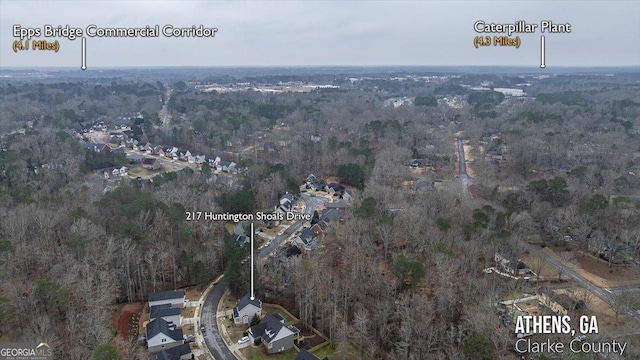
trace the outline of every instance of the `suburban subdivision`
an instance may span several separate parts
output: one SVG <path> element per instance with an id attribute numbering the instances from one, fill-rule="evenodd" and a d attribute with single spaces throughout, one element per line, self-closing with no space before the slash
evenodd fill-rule
<path id="1" fill-rule="evenodd" d="M 4 133 L 1 141 L 2 231 L 1 340 L 19 339 L 32 329 L 56 341 L 55 352 L 87 359 L 102 350 L 129 359 L 265 359 L 474 358 L 540 358 L 558 353 L 557 343 L 567 352 L 609 359 L 636 357 L 640 343 L 640 177 L 640 96 L 638 72 L 623 72 L 605 76 L 577 71 L 551 75 L 511 72 L 492 74 L 408 69 L 339 71 L 310 68 L 285 77 L 267 68 L 249 78 L 238 68 L 229 79 L 222 70 L 192 69 L 187 77 L 179 71 L 149 72 L 144 80 L 123 80 L 135 70 L 111 70 L 102 75 L 122 79 L 109 82 L 89 76 L 75 83 L 14 71 L 0 90 Z M 16 98 L 29 104 L 29 113 L 17 113 Z"/>
<path id="2" fill-rule="evenodd" d="M 0 0 L 0 360 L 640 360 L 640 20 L 639 1 L 331 1 L 165 1 Z"/>

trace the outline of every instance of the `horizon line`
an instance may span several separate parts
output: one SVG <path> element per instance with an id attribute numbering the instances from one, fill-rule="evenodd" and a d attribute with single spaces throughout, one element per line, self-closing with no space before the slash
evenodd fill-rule
<path id="1" fill-rule="evenodd" d="M 349 68 L 379 68 L 416 67 L 499 67 L 522 68 L 533 68 L 540 69 L 539 65 L 510 65 L 506 64 L 484 65 L 473 65 L 469 64 L 465 65 L 404 65 L 400 64 L 382 65 L 369 64 L 361 65 L 324 65 L 320 64 L 312 65 L 291 65 L 284 64 L 280 65 L 125 65 L 103 66 L 96 65 L 91 67 L 95 69 L 134 68 L 138 69 L 151 68 L 317 68 L 326 67 Z M 1 65 L 0 70 L 9 69 L 77 69 L 78 66 L 57 65 L 41 66 L 8 65 Z M 553 65 L 556 68 L 640 68 L 640 64 L 627 64 L 625 65 Z"/>

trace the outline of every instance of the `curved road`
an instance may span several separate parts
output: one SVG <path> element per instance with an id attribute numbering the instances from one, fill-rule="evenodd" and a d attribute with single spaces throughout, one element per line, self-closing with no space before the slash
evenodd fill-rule
<path id="1" fill-rule="evenodd" d="M 207 347 L 216 360 L 235 360 L 237 359 L 231 352 L 222 338 L 216 320 L 218 305 L 225 291 L 226 284 L 222 278 L 209 293 L 203 305 L 201 318 L 200 319 L 200 324 L 205 326 L 206 330 L 203 334 Z"/>
<path id="2" fill-rule="evenodd" d="M 237 359 L 229 349 L 222 337 L 217 322 L 217 308 L 226 288 L 225 282 L 222 278 L 209 293 L 203 305 L 200 324 L 205 326 L 206 331 L 202 334 L 209 350 L 216 360 L 235 360 Z M 277 236 L 268 247 L 261 249 L 257 260 L 262 260 L 273 251 L 278 249 L 282 242 L 301 227 L 304 222 L 303 220 L 299 220 L 290 225 L 282 234 Z M 305 204 L 305 214 L 312 214 L 319 205 L 328 201 L 325 197 L 317 196 L 317 197 L 306 194 L 301 194 L 301 198 Z"/>
<path id="3" fill-rule="evenodd" d="M 258 261 L 262 260 L 274 251 L 276 251 L 285 240 L 304 225 L 305 220 L 300 220 L 291 224 L 281 235 L 277 235 L 270 245 L 264 248 L 260 249 L 258 256 L 257 255 Z M 328 199 L 323 196 L 312 196 L 309 194 L 304 193 L 300 195 L 301 200 L 305 203 L 305 214 L 313 215 L 314 212 L 317 207 L 322 204 L 328 202 Z"/>

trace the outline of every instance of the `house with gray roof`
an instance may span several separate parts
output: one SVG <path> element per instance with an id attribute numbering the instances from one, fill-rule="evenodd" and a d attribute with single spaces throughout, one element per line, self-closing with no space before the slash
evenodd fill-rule
<path id="1" fill-rule="evenodd" d="M 284 323 L 284 319 L 278 314 L 272 313 L 268 313 L 261 321 L 258 325 L 253 326 L 249 328 L 248 333 L 249 338 L 255 344 L 262 343 L 270 354 L 282 352 L 292 348 L 294 345 L 294 340 L 299 334 L 299 330 L 293 326 L 286 326 Z"/>
<path id="2" fill-rule="evenodd" d="M 287 192 L 280 198 L 279 203 L 276 209 L 277 210 L 281 212 L 290 212 L 293 208 L 294 200 L 294 198 L 293 194 Z"/>
<path id="3" fill-rule="evenodd" d="M 161 305 L 168 304 L 175 308 L 180 308 L 184 307 L 185 299 L 185 290 L 178 290 L 176 291 L 169 291 L 150 293 L 149 296 L 149 304 L 150 308 L 156 306 Z"/>
<path id="4" fill-rule="evenodd" d="M 187 342 L 177 346 L 160 352 L 152 355 L 149 358 L 149 360 L 185 360 L 192 359 L 192 354 L 190 346 Z"/>
<path id="5" fill-rule="evenodd" d="M 172 307 L 170 304 L 161 304 L 163 305 L 152 306 L 150 309 L 149 319 L 152 321 L 157 318 L 161 318 L 170 323 L 173 323 L 179 326 L 181 325 L 181 309 Z"/>
<path id="6" fill-rule="evenodd" d="M 296 356 L 295 360 L 322 360 L 316 356 L 305 349 L 301 349 L 297 356 Z"/>
<path id="7" fill-rule="evenodd" d="M 242 298 L 238 300 L 236 307 L 234 307 L 233 312 L 234 323 L 237 325 L 240 324 L 249 324 L 254 315 L 261 316 L 261 301 L 255 297 L 252 301 L 250 295 L 251 294 L 247 293 Z"/>
<path id="8" fill-rule="evenodd" d="M 173 348 L 183 344 L 183 331 L 179 328 L 174 323 L 170 323 L 161 318 L 157 318 L 147 324 L 146 331 L 147 346 L 150 352 L 156 352 Z"/>

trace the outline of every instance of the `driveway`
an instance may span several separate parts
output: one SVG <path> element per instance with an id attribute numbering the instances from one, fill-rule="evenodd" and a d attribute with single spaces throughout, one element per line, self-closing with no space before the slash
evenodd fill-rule
<path id="1" fill-rule="evenodd" d="M 285 240 L 294 233 L 301 228 L 305 221 L 302 219 L 291 224 L 281 235 L 277 235 L 274 240 L 272 240 L 270 245 L 261 249 L 257 257 L 260 261 L 273 252 L 276 251 Z M 300 196 L 301 200 L 305 203 L 305 214 L 313 214 L 316 208 L 324 203 L 328 202 L 328 199 L 322 196 L 312 196 L 303 192 Z"/>
<path id="2" fill-rule="evenodd" d="M 597 286 L 554 257 L 536 247 L 529 244 L 519 239 L 520 244 L 534 254 L 556 269 L 569 277 L 579 285 L 589 290 L 603 301 L 615 308 L 616 299 L 614 294 L 610 290 L 601 288 Z M 466 172 L 466 168 L 462 138 L 458 136 L 457 144 L 459 159 L 459 174 L 463 187 L 463 191 L 466 201 L 471 200 L 467 185 L 472 181 Z M 622 313 L 640 323 L 640 314 L 634 309 L 623 307 Z"/>

